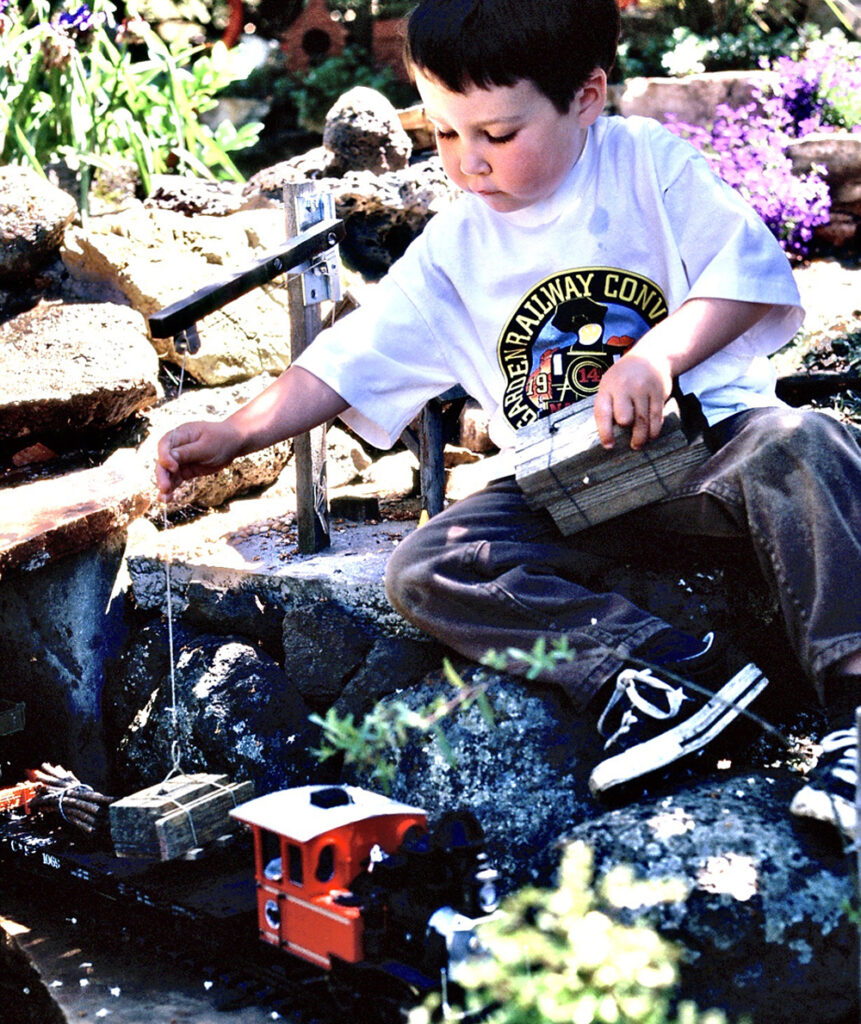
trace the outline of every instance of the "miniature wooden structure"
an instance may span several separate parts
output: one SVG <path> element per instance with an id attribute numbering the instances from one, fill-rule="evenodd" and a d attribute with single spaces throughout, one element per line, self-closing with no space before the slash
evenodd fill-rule
<path id="1" fill-rule="evenodd" d="M 617 427 L 614 448 L 606 449 L 601 446 L 594 421 L 592 400 L 584 400 L 518 430 L 516 478 L 531 508 L 547 508 L 563 534 L 569 535 L 590 526 L 667 497 L 691 469 L 705 461 L 710 453 L 701 437 L 689 441 L 683 430 L 677 404 L 672 400 L 667 404 L 661 435 L 639 450 L 630 449 L 630 430 Z"/>
<path id="2" fill-rule="evenodd" d="M 353 964 L 363 960 L 363 922 L 359 908 L 350 898 L 349 885 L 370 866 L 375 846 L 388 855 L 397 851 L 410 828 L 426 829 L 427 819 L 424 810 L 402 804 L 380 794 L 349 786 L 329 787 L 311 785 L 263 795 L 230 812 L 233 817 L 251 826 L 254 839 L 255 873 L 258 898 L 258 926 L 261 940 L 327 969 L 333 956 Z"/>
<path id="3" fill-rule="evenodd" d="M 301 12 L 281 37 L 281 49 L 285 56 L 287 65 L 292 73 L 303 72 L 308 70 L 313 60 L 342 54 L 348 42 L 349 31 L 340 21 L 333 19 L 331 11 L 326 0 L 309 0 Z"/>
<path id="4" fill-rule="evenodd" d="M 112 841 L 117 856 L 159 859 L 163 861 L 192 856 L 208 843 L 235 830 L 236 824 L 229 814 L 238 804 L 251 798 L 254 791 L 253 782 L 229 783 L 225 775 L 201 774 L 178 775 L 112 803 L 109 812 Z"/>

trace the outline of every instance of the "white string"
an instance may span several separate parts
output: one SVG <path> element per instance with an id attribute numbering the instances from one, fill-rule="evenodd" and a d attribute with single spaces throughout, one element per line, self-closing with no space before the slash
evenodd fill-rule
<path id="1" fill-rule="evenodd" d="M 165 556 L 166 609 L 167 616 L 169 659 L 170 687 L 171 745 L 170 750 L 171 766 L 161 784 L 163 787 L 174 774 L 181 774 L 181 758 L 182 754 L 179 734 L 176 692 L 176 683 L 172 602 L 171 557 L 169 546 Z M 176 400 L 182 395 L 187 354 L 187 349 L 183 354 Z M 166 532 L 168 526 L 167 503 L 163 507 L 163 527 Z M 332 302 L 331 325 L 335 323 L 336 303 Z M 286 274 L 288 280 L 303 276 L 300 274 Z M 172 449 L 176 427 L 171 432 L 170 446 Z"/>
<path id="2" fill-rule="evenodd" d="M 167 615 L 169 660 L 170 688 L 171 700 L 170 706 L 171 724 L 171 766 L 161 785 L 163 785 L 175 774 L 181 774 L 181 747 L 179 738 L 176 684 L 174 642 L 172 607 L 171 556 L 169 545 L 165 557 L 166 607 Z M 180 376 L 176 399 L 178 400 L 182 393 L 187 352 L 183 352 L 183 357 L 180 369 Z M 167 502 L 163 506 L 163 526 L 166 532 L 168 527 Z M 170 446 L 172 449 L 176 427 L 171 432 Z"/>

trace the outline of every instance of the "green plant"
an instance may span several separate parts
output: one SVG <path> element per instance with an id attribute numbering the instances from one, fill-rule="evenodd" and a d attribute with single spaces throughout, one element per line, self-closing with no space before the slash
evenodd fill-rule
<path id="1" fill-rule="evenodd" d="M 46 164 L 62 159 L 79 174 L 82 210 L 85 214 L 91 171 L 117 157 L 133 160 L 147 189 L 151 175 L 176 169 L 204 176 L 243 180 L 228 153 L 254 143 L 262 125 L 247 125 L 238 131 L 226 121 L 213 130 L 200 122 L 200 114 L 216 105 L 215 95 L 237 76 L 233 59 L 222 43 L 208 50 L 169 46 L 142 20 L 115 23 L 113 4 L 99 0 L 92 11 L 84 4 L 55 16 L 48 0 L 34 0 L 17 10 L 15 0 L 0 0 L 0 163 L 28 162 L 40 172 Z"/>
<path id="2" fill-rule="evenodd" d="M 719 1011 L 700 1012 L 691 1002 L 674 1007 L 674 994 L 678 981 L 678 951 L 646 923 L 625 924 L 619 920 L 621 908 L 637 908 L 685 899 L 685 886 L 681 881 L 637 881 L 629 868 L 617 867 L 595 886 L 591 851 L 584 843 L 572 843 L 566 848 L 559 870 L 559 881 L 556 890 L 522 889 L 504 900 L 497 916 L 479 927 L 479 940 L 487 955 L 459 966 L 458 980 L 466 989 L 466 1013 L 475 1013 L 490 1007 L 483 1018 L 495 1024 L 633 1024 L 719 1024 L 726 1019 Z M 426 1024 L 439 1018 L 441 997 L 435 996 L 411 1014 L 409 1024 Z"/>
<path id="3" fill-rule="evenodd" d="M 324 716 L 312 715 L 309 719 L 321 728 L 324 742 L 312 752 L 321 762 L 339 754 L 343 756 L 344 764 L 358 767 L 379 783 L 385 791 L 389 792 L 397 770 L 396 765 L 388 758 L 403 748 L 411 734 L 433 734 L 445 757 L 454 765 L 454 755 L 439 723 L 458 709 L 465 710 L 475 704 L 488 722 L 493 722 L 493 711 L 481 681 L 467 685 L 446 658 L 443 664 L 444 675 L 455 691 L 450 697 L 442 696 L 423 708 L 413 709 L 401 700 L 378 704 L 357 724 L 353 713 L 340 717 L 333 707 Z"/>
<path id="4" fill-rule="evenodd" d="M 804 44 L 809 29 L 797 20 L 798 5 L 792 2 L 765 3 L 758 0 L 724 0 L 689 0 L 680 4 L 646 4 L 649 16 L 625 19 L 617 66 L 617 77 L 652 75 L 677 75 L 725 70 L 754 68 L 781 55 L 796 53 Z"/>
<path id="5" fill-rule="evenodd" d="M 412 102 L 412 89 L 397 81 L 393 71 L 388 68 L 377 69 L 370 65 L 366 53 L 359 47 L 353 46 L 345 48 L 344 53 L 327 58 L 294 83 L 290 90 L 297 108 L 300 125 L 312 131 L 322 132 L 327 113 L 342 94 L 356 86 L 366 86 L 377 90 L 385 95 L 397 106 Z"/>

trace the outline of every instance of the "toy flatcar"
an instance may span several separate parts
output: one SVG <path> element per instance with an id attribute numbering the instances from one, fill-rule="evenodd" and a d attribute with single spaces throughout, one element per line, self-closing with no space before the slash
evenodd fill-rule
<path id="1" fill-rule="evenodd" d="M 475 926 L 494 912 L 497 904 L 497 873 L 488 865 L 480 825 L 470 813 L 450 813 L 429 832 L 426 811 L 356 787 L 311 785 L 279 791 L 248 801 L 230 813 L 252 828 L 260 940 L 341 976 L 353 986 L 373 976 L 372 986 L 379 992 L 381 978 L 416 993 L 439 987 L 442 974 L 447 984 L 458 964 L 476 952 Z"/>

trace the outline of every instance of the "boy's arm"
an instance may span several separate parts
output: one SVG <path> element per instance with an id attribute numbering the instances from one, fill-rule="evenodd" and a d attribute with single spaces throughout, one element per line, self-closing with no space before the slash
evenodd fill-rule
<path id="1" fill-rule="evenodd" d="M 594 403 L 594 413 L 601 444 L 607 448 L 613 447 L 613 424 L 632 427 L 631 447 L 636 449 L 658 436 L 663 420 L 663 408 L 671 393 L 674 379 L 723 348 L 763 318 L 771 308 L 771 304 L 747 302 L 720 298 L 692 298 L 651 329 L 603 375 Z"/>
<path id="2" fill-rule="evenodd" d="M 236 458 L 305 432 L 333 418 L 348 408 L 349 403 L 320 379 L 300 367 L 290 367 L 262 392 L 222 422 L 195 422 L 182 424 L 161 438 L 158 447 L 156 477 L 159 490 L 167 498 L 182 481 L 218 471 Z"/>

